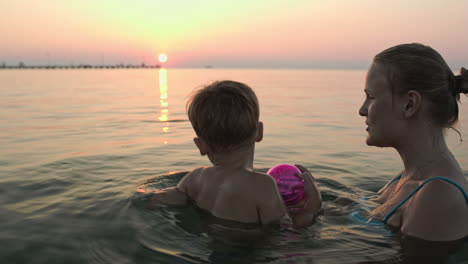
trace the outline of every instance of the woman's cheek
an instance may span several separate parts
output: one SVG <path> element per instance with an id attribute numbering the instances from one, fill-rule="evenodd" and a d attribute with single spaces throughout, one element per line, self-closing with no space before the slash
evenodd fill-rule
<path id="1" fill-rule="evenodd" d="M 375 112 L 373 111 L 374 107 L 374 102 L 372 101 L 370 101 L 368 105 L 368 116 L 370 119 L 373 114 Z"/>

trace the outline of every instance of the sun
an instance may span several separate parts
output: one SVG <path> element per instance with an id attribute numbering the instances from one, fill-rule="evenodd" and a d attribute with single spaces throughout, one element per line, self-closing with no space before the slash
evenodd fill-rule
<path id="1" fill-rule="evenodd" d="M 167 62 L 168 58 L 166 54 L 159 54 L 158 59 L 160 63 L 164 63 Z"/>

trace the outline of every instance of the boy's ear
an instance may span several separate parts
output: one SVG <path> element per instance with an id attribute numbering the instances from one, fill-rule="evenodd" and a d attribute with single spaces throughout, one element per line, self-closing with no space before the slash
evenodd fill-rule
<path id="1" fill-rule="evenodd" d="M 208 154 L 209 152 L 209 148 L 208 146 L 202 139 L 198 138 L 194 138 L 193 140 L 200 152 L 200 155 L 204 156 Z"/>
<path id="2" fill-rule="evenodd" d="M 421 106 L 422 97 L 420 93 L 419 92 L 414 90 L 410 90 L 407 95 L 407 99 L 405 104 L 404 107 L 404 116 L 407 118 L 414 116 Z"/>
<path id="3" fill-rule="evenodd" d="M 261 122 L 259 122 L 256 134 L 256 140 L 254 141 L 258 142 L 262 141 L 263 137 L 263 123 Z"/>

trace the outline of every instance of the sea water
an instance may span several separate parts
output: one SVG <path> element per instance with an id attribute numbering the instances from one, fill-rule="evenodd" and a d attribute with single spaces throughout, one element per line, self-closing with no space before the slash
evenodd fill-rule
<path id="1" fill-rule="evenodd" d="M 402 261 L 400 237 L 383 227 L 374 227 L 350 220 L 350 212 L 367 206 L 359 197 L 372 195 L 403 168 L 395 150 L 365 146 L 365 120 L 357 114 L 364 99 L 365 70 L 173 69 L 119 69 L 112 70 L 0 70 L 0 259 L 2 263 L 310 263 L 397 263 Z M 209 165 L 208 159 L 200 156 L 192 140 L 195 135 L 185 114 L 185 104 L 192 90 L 222 79 L 241 81 L 251 86 L 257 94 L 260 104 L 260 118 L 265 127 L 264 140 L 256 145 L 254 168 L 264 172 L 278 163 L 300 164 L 308 168 L 317 179 L 324 199 L 325 213 L 319 217 L 314 225 L 300 230 L 272 230 L 262 234 L 248 230 L 223 230 L 222 226 L 211 223 L 203 213 L 191 206 L 146 209 L 145 197 L 136 190 L 142 186 L 150 191 L 176 185 L 182 176 L 195 167 Z M 468 176 L 468 149 L 455 132 L 448 131 L 449 146 Z M 464 139 L 468 137 L 468 99 L 462 96 L 458 129 Z M 356 204 L 345 206 L 333 202 L 338 196 L 355 200 Z"/>

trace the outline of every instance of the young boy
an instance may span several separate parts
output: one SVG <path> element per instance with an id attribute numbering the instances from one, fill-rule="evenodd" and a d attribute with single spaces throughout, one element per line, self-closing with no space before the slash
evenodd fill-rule
<path id="1" fill-rule="evenodd" d="M 197 168 L 185 176 L 176 187 L 165 189 L 155 193 L 149 201 L 152 205 L 160 203 L 173 204 L 184 204 L 190 199 L 199 207 L 220 218 L 245 223 L 257 223 L 262 225 L 289 221 L 291 216 L 296 226 L 302 226 L 310 224 L 321 208 L 321 197 L 314 179 L 310 173 L 304 168 L 300 167 L 303 172 L 301 176 L 305 181 L 307 202 L 302 204 L 306 207 L 290 215 L 280 195 L 274 179 L 270 176 L 253 170 L 254 147 L 256 142 L 260 142 L 263 137 L 263 125 L 259 120 L 259 107 L 257 97 L 251 88 L 242 83 L 231 81 L 217 81 L 195 92 L 187 103 L 188 116 L 197 136 L 194 141 L 202 156 L 207 155 L 213 166 Z"/>

